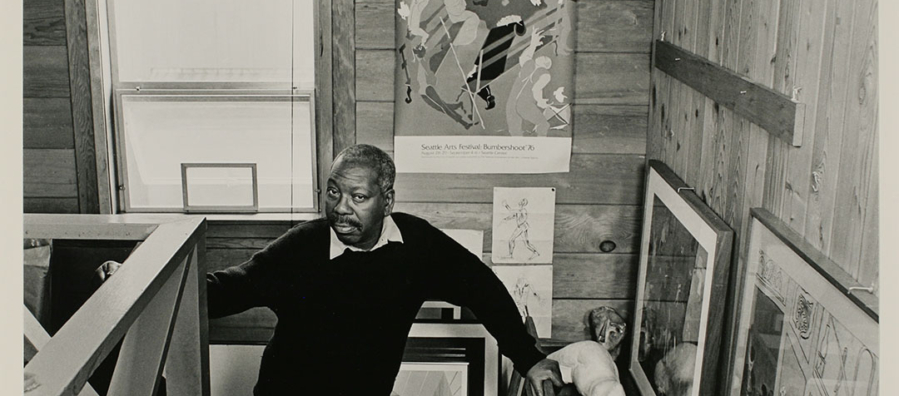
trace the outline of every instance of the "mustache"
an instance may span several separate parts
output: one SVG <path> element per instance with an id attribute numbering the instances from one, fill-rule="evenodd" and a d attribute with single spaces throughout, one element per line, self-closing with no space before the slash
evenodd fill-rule
<path id="1" fill-rule="evenodd" d="M 352 226 L 357 228 L 361 228 L 362 226 L 361 222 L 349 216 L 342 216 L 334 214 L 330 214 L 328 218 L 330 224 L 344 224 Z"/>

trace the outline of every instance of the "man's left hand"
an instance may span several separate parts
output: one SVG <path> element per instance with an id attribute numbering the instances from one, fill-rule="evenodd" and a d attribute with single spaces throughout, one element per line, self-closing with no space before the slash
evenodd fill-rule
<path id="1" fill-rule="evenodd" d="M 558 362 L 550 359 L 543 359 L 535 364 L 526 374 L 528 395 L 535 396 L 545 396 L 543 392 L 543 381 L 550 380 L 556 388 L 564 386 Z"/>

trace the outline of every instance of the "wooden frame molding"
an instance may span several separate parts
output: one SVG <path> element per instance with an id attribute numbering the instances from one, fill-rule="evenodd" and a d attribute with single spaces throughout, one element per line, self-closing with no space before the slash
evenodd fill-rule
<path id="1" fill-rule="evenodd" d="M 710 98 L 719 104 L 730 109 L 766 130 L 771 134 L 797 147 L 801 146 L 805 105 L 769 88 L 754 82 L 706 59 L 664 41 L 656 40 L 654 59 L 655 67 Z"/>

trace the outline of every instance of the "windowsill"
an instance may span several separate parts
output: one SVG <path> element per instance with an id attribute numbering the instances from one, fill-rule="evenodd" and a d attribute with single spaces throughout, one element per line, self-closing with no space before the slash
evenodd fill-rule
<path id="1" fill-rule="evenodd" d="M 321 217 L 320 213 L 263 213 L 241 214 L 200 214 L 178 213 L 122 213 L 117 215 L 127 219 L 139 220 L 143 219 L 164 220 L 169 219 L 173 221 L 179 218 L 200 216 L 205 217 L 207 221 L 212 222 L 278 222 L 282 221 L 299 222 L 313 220 Z"/>

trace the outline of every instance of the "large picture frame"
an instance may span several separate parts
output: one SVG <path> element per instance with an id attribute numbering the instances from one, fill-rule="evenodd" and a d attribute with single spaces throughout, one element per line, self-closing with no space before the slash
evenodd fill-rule
<path id="1" fill-rule="evenodd" d="M 436 371 L 464 373 L 465 382 L 463 388 L 453 387 L 456 392 L 450 394 L 462 396 L 497 396 L 499 387 L 500 355 L 497 342 L 481 323 L 453 321 L 451 322 L 415 322 L 411 327 L 404 352 L 403 363 L 407 365 L 412 364 L 420 370 L 423 365 L 441 365 L 442 369 Z M 415 396 L 425 396 L 416 393 Z"/>
<path id="2" fill-rule="evenodd" d="M 734 232 L 663 162 L 650 160 L 647 169 L 643 227 L 632 342 L 629 370 L 641 395 L 675 395 L 680 396 L 717 395 L 719 364 L 724 318 L 724 312 Z"/>
<path id="3" fill-rule="evenodd" d="M 746 263 L 738 292 L 737 333 L 728 368 L 728 395 L 781 394 L 811 396 L 877 396 L 879 389 L 879 319 L 878 298 L 871 288 L 860 285 L 843 270 L 767 210 L 752 208 Z"/>

